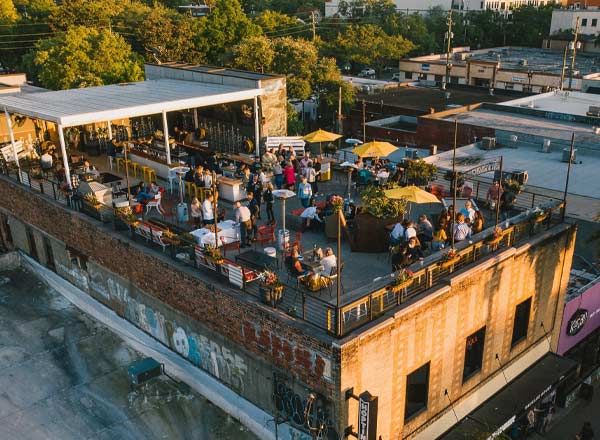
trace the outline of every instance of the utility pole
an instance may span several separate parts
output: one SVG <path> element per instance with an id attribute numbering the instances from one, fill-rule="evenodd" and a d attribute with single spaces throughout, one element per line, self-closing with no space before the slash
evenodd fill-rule
<path id="1" fill-rule="evenodd" d="M 581 17 L 577 17 L 576 22 L 576 26 L 574 34 L 574 38 L 572 44 L 572 52 L 570 72 L 569 82 L 568 89 L 570 92 L 572 89 L 572 85 L 574 73 L 576 56 L 577 48 L 577 42 L 579 34 L 580 18 Z"/>
<path id="2" fill-rule="evenodd" d="M 363 128 L 363 142 L 366 142 L 366 104 L 364 100 L 363 100 L 362 105 Z"/>
<path id="3" fill-rule="evenodd" d="M 452 9 L 450 9 L 448 13 L 447 22 L 448 29 L 446 33 L 446 71 L 445 78 L 442 84 L 442 90 L 446 90 L 447 85 L 450 81 L 450 74 L 452 66 L 450 59 L 452 47 L 452 41 L 453 35 L 452 28 L 454 23 L 452 17 Z"/>
<path id="4" fill-rule="evenodd" d="M 314 42 L 316 39 L 316 30 L 315 17 L 315 13 L 313 10 L 311 13 L 311 18 L 312 36 L 312 41 Z"/>
<path id="5" fill-rule="evenodd" d="M 342 88 L 343 87 L 339 86 L 338 93 L 339 94 L 338 99 L 338 132 L 339 134 L 343 134 L 342 120 L 343 120 L 342 109 Z"/>
<path id="6" fill-rule="evenodd" d="M 559 90 L 563 91 L 564 85 L 565 74 L 566 68 L 567 56 L 569 45 L 568 43 L 567 43 L 564 50 L 563 61 L 561 73 L 560 80 Z"/>

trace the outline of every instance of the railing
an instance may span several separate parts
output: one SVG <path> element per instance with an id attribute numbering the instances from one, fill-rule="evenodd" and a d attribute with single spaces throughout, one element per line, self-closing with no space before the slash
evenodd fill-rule
<path id="1" fill-rule="evenodd" d="M 342 335 L 375 319 L 387 311 L 408 301 L 422 294 L 431 288 L 442 285 L 445 278 L 454 272 L 483 259 L 493 252 L 509 248 L 515 243 L 542 233 L 553 225 L 562 223 L 562 215 L 563 203 L 559 201 L 554 201 L 543 207 L 547 217 L 543 222 L 539 222 L 534 213 L 527 211 L 503 222 L 503 234 L 498 239 L 494 239 L 494 228 L 490 228 L 472 237 L 472 240 L 463 242 L 456 245 L 457 255 L 461 258 L 456 262 L 452 264 L 443 262 L 445 251 L 436 252 L 421 262 L 414 263 L 406 269 L 413 273 L 413 277 L 409 285 L 394 286 L 395 274 L 377 279 L 372 283 L 347 294 L 347 298 L 352 298 L 343 304 L 340 309 Z"/>
<path id="2" fill-rule="evenodd" d="M 471 242 L 461 242 L 456 247 L 460 260 L 454 264 L 440 265 L 444 252 L 438 252 L 407 268 L 415 274 L 409 286 L 394 286 L 393 274 L 379 278 L 368 284 L 344 295 L 345 300 L 338 310 L 336 306 L 308 291 L 286 283 L 282 302 L 278 306 L 279 310 L 339 337 L 379 317 L 386 312 L 422 294 L 433 287 L 442 285 L 447 276 L 454 272 L 483 259 L 492 252 L 508 248 L 516 242 L 529 238 L 562 221 L 562 211 L 564 207 L 563 202 L 536 193 L 524 191 L 517 197 L 523 201 L 515 206 L 527 209 L 520 214 L 502 222 L 504 233 L 496 243 L 488 244 L 494 230 L 492 227 L 472 237 Z M 180 264 L 200 270 L 216 281 L 232 284 L 230 278 L 220 271 L 208 269 L 196 260 L 193 243 L 184 243 L 180 246 L 172 245 L 164 246 L 151 239 L 136 234 L 130 226 L 121 222 L 111 207 L 103 206 L 99 209 L 86 209 L 84 201 L 75 199 L 67 192 L 61 190 L 58 183 L 46 178 L 33 178 L 28 172 L 2 168 L 3 173 L 12 179 L 72 209 L 83 212 L 100 221 L 113 223 L 114 228 L 135 241 L 156 250 L 160 247 L 164 254 L 171 257 L 173 264 Z M 244 283 L 238 288 L 245 293 L 260 300 L 261 296 L 258 280 Z M 530 208 L 540 205 L 548 213 L 544 223 L 535 222 Z M 487 191 L 488 182 L 478 181 L 472 197 L 477 197 L 477 191 Z M 338 326 L 338 316 L 341 320 Z"/>

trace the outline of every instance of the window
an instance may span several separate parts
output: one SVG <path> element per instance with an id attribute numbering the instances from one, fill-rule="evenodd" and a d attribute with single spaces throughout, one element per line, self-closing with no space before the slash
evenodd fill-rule
<path id="1" fill-rule="evenodd" d="M 430 362 L 424 365 L 407 376 L 405 408 L 405 422 L 427 407 L 428 397 L 429 374 Z"/>
<path id="2" fill-rule="evenodd" d="M 587 22 L 588 22 L 587 18 L 583 18 L 581 24 L 582 22 L 582 27 L 586 27 L 587 26 Z"/>
<path id="3" fill-rule="evenodd" d="M 437 83 L 441 83 L 443 80 L 443 76 L 441 75 L 435 75 L 435 78 L 434 78 Z"/>
<path id="4" fill-rule="evenodd" d="M 512 348 L 521 341 L 526 338 L 528 329 L 530 314 L 531 302 L 531 298 L 528 299 L 517 305 L 515 313 L 513 328 L 513 332 L 512 336 L 511 347 Z"/>
<path id="5" fill-rule="evenodd" d="M 405 79 L 412 79 L 413 77 L 413 72 L 405 72 Z"/>
<path id="6" fill-rule="evenodd" d="M 465 349 L 465 356 L 463 374 L 463 383 L 476 373 L 481 370 L 484 350 L 485 331 L 486 327 L 484 327 L 467 337 Z"/>
<path id="7" fill-rule="evenodd" d="M 591 24 L 592 27 L 596 27 L 598 23 L 598 19 L 592 19 Z"/>

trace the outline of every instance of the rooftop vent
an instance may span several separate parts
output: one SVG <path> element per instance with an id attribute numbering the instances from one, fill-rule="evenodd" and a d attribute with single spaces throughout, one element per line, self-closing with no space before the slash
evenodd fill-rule
<path id="1" fill-rule="evenodd" d="M 521 66 L 528 66 L 528 60 L 526 59 L 522 59 L 520 60 L 519 60 L 518 64 Z"/>

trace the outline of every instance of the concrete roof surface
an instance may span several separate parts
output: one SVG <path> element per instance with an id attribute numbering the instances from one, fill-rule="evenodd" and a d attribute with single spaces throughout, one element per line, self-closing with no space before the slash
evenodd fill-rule
<path id="1" fill-rule="evenodd" d="M 154 379 L 139 387 L 131 390 L 127 375 L 127 366 L 143 357 L 103 325 L 83 313 L 57 292 L 49 288 L 33 275 L 21 269 L 0 273 L 0 333 L 3 337 L 0 352 L 0 382 L 3 392 L 0 398 L 0 439 L 13 439 L 110 440 L 115 439 L 219 439 L 252 440 L 256 438 L 230 417 L 199 395 L 182 388 L 164 376 Z"/>

